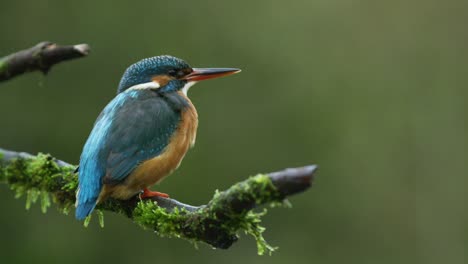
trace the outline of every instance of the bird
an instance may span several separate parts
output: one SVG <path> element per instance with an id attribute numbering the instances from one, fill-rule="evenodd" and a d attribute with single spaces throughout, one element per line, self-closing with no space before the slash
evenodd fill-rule
<path id="1" fill-rule="evenodd" d="M 142 59 L 126 69 L 119 83 L 116 96 L 107 104 L 98 117 L 81 153 L 78 169 L 78 186 L 76 195 L 75 216 L 80 221 L 89 216 L 98 204 L 109 198 L 126 200 L 140 194 L 141 200 L 156 196 L 169 197 L 165 193 L 150 191 L 149 188 L 159 182 L 178 168 L 186 153 L 195 143 L 198 124 L 198 113 L 187 95 L 189 88 L 199 81 L 235 74 L 242 70 L 235 68 L 193 68 L 184 60 L 168 55 L 164 55 Z"/>

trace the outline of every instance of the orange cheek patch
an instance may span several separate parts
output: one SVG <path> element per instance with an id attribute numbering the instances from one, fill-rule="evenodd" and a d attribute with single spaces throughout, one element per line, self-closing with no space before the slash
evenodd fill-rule
<path id="1" fill-rule="evenodd" d="M 160 87 L 165 86 L 171 79 L 172 81 L 172 78 L 166 75 L 157 75 L 159 76 L 155 76 L 152 78 L 152 82 L 153 81 L 158 83 Z"/>

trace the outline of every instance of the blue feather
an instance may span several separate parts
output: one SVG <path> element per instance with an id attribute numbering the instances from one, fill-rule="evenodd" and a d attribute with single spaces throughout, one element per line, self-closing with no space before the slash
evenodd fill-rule
<path id="1" fill-rule="evenodd" d="M 170 138 L 176 129 L 180 120 L 180 111 L 189 104 L 184 99 L 176 94 L 168 95 L 163 95 L 151 90 L 128 90 L 119 94 L 107 105 L 98 118 L 90 135 L 85 145 L 80 159 L 79 182 L 79 191 L 77 195 L 77 201 L 76 218 L 83 219 L 92 212 L 98 200 L 103 184 L 120 184 L 141 163 L 160 154 L 169 143 Z"/>
<path id="2" fill-rule="evenodd" d="M 85 219 L 94 209 L 96 205 L 96 202 L 84 202 L 86 203 L 81 203 L 77 205 L 76 212 L 76 219 L 81 220 Z"/>
<path id="3" fill-rule="evenodd" d="M 166 74 L 171 69 L 178 69 L 191 68 L 185 61 L 168 55 L 162 55 L 164 56 L 159 56 L 143 59 L 127 68 L 123 75 L 118 88 L 118 93 L 124 92 L 127 89 L 135 85 L 143 83 L 150 82 L 152 78 L 157 75 Z"/>
<path id="4" fill-rule="evenodd" d="M 94 127 L 83 149 L 80 161 L 79 182 L 76 206 L 76 219 L 82 219 L 91 213 L 95 206 L 101 190 L 102 188 L 102 178 L 104 177 L 106 169 L 105 167 L 106 153 L 105 142 L 107 135 L 111 132 L 112 122 L 117 108 L 121 106 L 126 99 L 126 94 L 120 94 L 110 102 L 101 113 L 94 125 Z"/>

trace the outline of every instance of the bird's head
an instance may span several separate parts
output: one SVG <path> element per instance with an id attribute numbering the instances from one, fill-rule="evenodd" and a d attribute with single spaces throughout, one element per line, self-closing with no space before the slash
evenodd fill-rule
<path id="1" fill-rule="evenodd" d="M 171 92 L 182 91 L 186 94 L 189 88 L 198 81 L 210 79 L 229 75 L 240 72 L 240 69 L 232 68 L 193 68 L 186 62 L 178 58 L 166 55 L 143 59 L 127 68 L 120 82 L 118 89 L 118 93 L 131 89 L 153 89 L 162 92 Z"/>

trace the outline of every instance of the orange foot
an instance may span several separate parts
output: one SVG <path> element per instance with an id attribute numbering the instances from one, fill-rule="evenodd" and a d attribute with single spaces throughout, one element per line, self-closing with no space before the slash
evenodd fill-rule
<path id="1" fill-rule="evenodd" d="M 153 197 L 158 197 L 169 198 L 169 196 L 168 194 L 155 191 L 151 191 L 147 188 L 144 188 L 143 193 L 139 195 L 141 199 L 147 199 Z"/>

